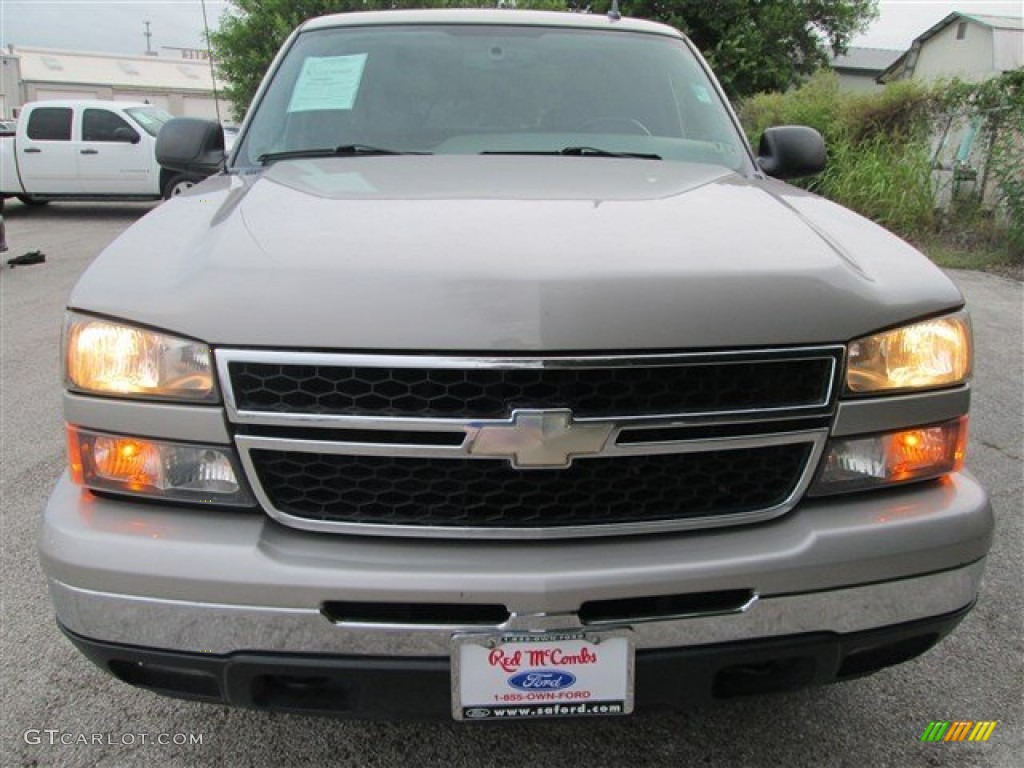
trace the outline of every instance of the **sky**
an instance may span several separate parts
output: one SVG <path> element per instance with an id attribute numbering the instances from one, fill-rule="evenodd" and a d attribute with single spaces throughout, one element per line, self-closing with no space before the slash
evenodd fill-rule
<path id="1" fill-rule="evenodd" d="M 203 48 L 203 15 L 200 0 L 0 0 L 0 43 L 5 49 L 9 44 L 65 49 L 140 54 L 146 52 L 145 21 L 150 21 L 152 49 L 158 51 L 161 46 Z M 206 0 L 207 17 L 212 28 L 228 6 L 224 0 Z"/>
<path id="2" fill-rule="evenodd" d="M 158 52 L 161 46 L 196 48 L 203 46 L 203 18 L 200 0 L 0 0 L 0 43 L 5 49 L 9 44 L 67 49 L 139 54 L 145 53 L 144 21 L 151 21 L 151 47 Z M 883 0 L 879 3 L 880 17 L 866 33 L 855 38 L 851 44 L 858 46 L 905 49 L 915 37 L 954 10 L 981 14 L 1019 16 L 1024 15 L 1024 0 L 963 0 L 956 2 L 925 0 Z M 212 28 L 229 5 L 227 0 L 206 0 L 207 17 Z"/>

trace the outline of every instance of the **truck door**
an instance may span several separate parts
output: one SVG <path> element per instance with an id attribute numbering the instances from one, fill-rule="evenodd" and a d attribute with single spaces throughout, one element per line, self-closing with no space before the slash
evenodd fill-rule
<path id="1" fill-rule="evenodd" d="M 68 107 L 37 107 L 33 108 L 27 117 L 24 131 L 18 138 L 16 149 L 17 163 L 25 190 L 29 194 L 81 194 L 77 176 L 77 158 L 72 140 L 73 110 Z"/>
<path id="2" fill-rule="evenodd" d="M 77 161 L 80 183 L 84 193 L 100 195 L 152 195 L 158 184 L 152 179 L 152 144 L 115 111 L 96 107 L 90 107 L 83 110 Z"/>

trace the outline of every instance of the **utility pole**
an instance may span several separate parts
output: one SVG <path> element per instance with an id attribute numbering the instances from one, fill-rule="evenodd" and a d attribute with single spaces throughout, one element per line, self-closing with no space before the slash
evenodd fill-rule
<path id="1" fill-rule="evenodd" d="M 144 21 L 145 29 L 144 36 L 146 39 L 146 55 L 151 56 L 155 55 L 151 48 L 151 42 L 152 34 L 150 30 L 151 21 Z"/>

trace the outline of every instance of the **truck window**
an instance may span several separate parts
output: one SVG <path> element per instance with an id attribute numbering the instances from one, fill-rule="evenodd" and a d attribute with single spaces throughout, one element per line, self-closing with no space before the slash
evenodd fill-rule
<path id="1" fill-rule="evenodd" d="M 120 141 L 116 136 L 117 129 L 126 129 L 136 135 L 138 134 L 127 122 L 114 112 L 102 109 L 86 109 L 83 116 L 82 131 L 82 141 L 113 142 Z"/>
<path id="2" fill-rule="evenodd" d="M 123 110 L 136 121 L 142 129 L 152 136 L 157 136 L 161 128 L 168 120 L 172 119 L 172 115 L 165 111 L 156 107 L 149 106 L 145 107 L 130 107 Z"/>
<path id="3" fill-rule="evenodd" d="M 28 138 L 37 141 L 70 141 L 72 126 L 72 110 L 68 108 L 44 107 L 33 109 L 28 120 L 27 133 Z"/>
<path id="4" fill-rule="evenodd" d="M 446 154 L 543 151 L 556 152 L 567 146 L 595 146 L 611 151 L 654 154 L 666 160 L 711 163 L 739 170 L 747 161 L 743 142 L 714 86 L 683 41 L 663 36 L 537 26 L 390 25 L 316 30 L 301 34 L 276 72 L 254 115 L 237 163 L 257 165 L 262 154 L 361 144 L 391 149 Z"/>

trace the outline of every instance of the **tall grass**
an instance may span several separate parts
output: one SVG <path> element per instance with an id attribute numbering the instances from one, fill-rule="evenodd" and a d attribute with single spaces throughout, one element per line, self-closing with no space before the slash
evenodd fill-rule
<path id="1" fill-rule="evenodd" d="M 917 238 L 931 230 L 936 222 L 929 147 L 930 125 L 937 104 L 930 90 L 914 82 L 896 83 L 877 93 L 844 93 L 839 90 L 838 77 L 833 73 L 821 72 L 798 89 L 784 93 L 759 94 L 742 103 L 740 113 L 745 129 L 755 144 L 763 130 L 771 125 L 800 124 L 813 126 L 825 137 L 828 149 L 828 164 L 824 173 L 803 183 L 807 187 L 880 223 L 906 237 Z"/>
<path id="2" fill-rule="evenodd" d="M 875 137 L 855 145 L 844 142 L 835 142 L 830 149 L 829 165 L 818 181 L 818 192 L 907 237 L 916 238 L 933 229 L 936 223 L 934 196 L 931 180 L 930 148 L 923 142 L 916 141 L 898 144 L 884 137 Z"/>

